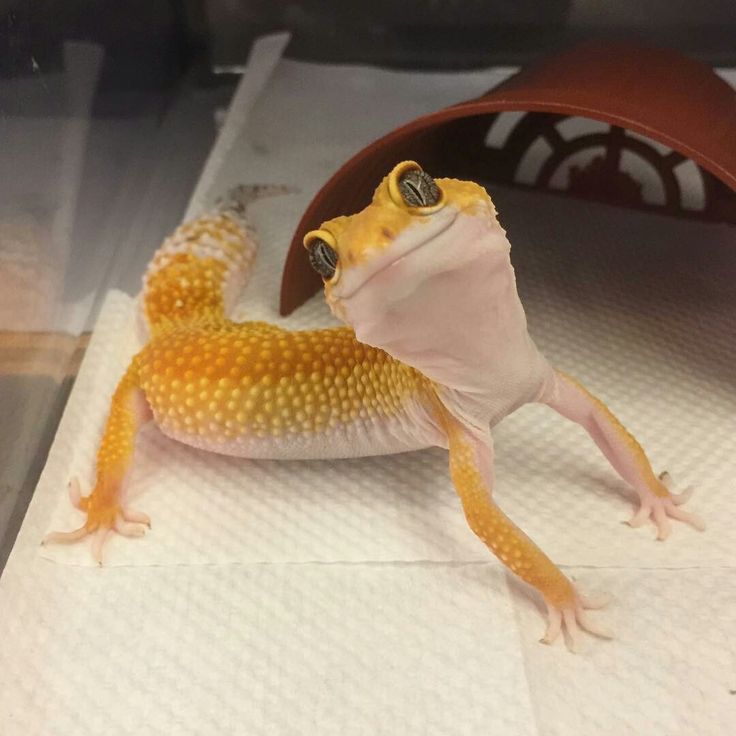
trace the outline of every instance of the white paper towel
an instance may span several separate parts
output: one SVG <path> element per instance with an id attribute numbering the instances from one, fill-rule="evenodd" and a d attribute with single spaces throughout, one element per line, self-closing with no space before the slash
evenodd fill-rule
<path id="1" fill-rule="evenodd" d="M 69 507 L 64 488 L 70 473 L 91 482 L 95 451 L 110 395 L 134 348 L 131 298 L 113 293 L 106 303 L 21 533 L 0 582 L 0 731 L 4 734 L 203 734 L 624 734 L 727 734 L 736 717 L 736 675 L 734 582 L 736 427 L 734 314 L 736 271 L 732 230 L 512 192 L 493 193 L 511 240 L 517 273 L 532 332 L 547 355 L 603 396 L 646 447 L 656 466 L 699 488 L 690 504 L 710 523 L 704 535 L 679 524 L 666 544 L 654 542 L 652 528 L 633 530 L 619 523 L 631 513 L 629 494 L 581 430 L 542 407 L 526 407 L 497 428 L 498 499 L 506 511 L 587 590 L 610 590 L 617 601 L 601 614 L 617 631 L 615 642 L 592 641 L 578 657 L 536 643 L 544 627 L 539 602 L 505 573 L 467 529 L 447 475 L 447 455 L 440 450 L 339 462 L 257 462 L 209 455 L 175 444 L 148 427 L 141 438 L 130 483 L 136 506 L 153 516 L 153 530 L 142 540 L 112 539 L 102 571 L 90 566 L 85 546 L 37 548 L 46 529 L 78 526 L 82 515 Z M 285 321 L 277 317 L 279 275 L 289 237 L 308 200 L 336 165 L 371 138 L 413 116 L 484 91 L 489 74 L 421 75 L 281 62 L 259 98 L 240 93 L 214 155 L 192 205 L 196 211 L 235 181 L 298 184 L 301 194 L 257 203 L 252 214 L 265 246 L 237 315 L 297 327 L 332 323 L 318 297 Z"/>

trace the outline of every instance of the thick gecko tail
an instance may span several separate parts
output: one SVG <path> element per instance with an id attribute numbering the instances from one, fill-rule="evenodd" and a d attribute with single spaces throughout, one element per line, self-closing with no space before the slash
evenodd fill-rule
<path id="1" fill-rule="evenodd" d="M 144 275 L 142 298 L 142 313 L 149 332 L 155 334 L 175 328 L 181 324 L 223 322 L 228 311 L 247 281 L 257 250 L 257 239 L 254 231 L 247 221 L 247 209 L 251 203 L 264 197 L 287 194 L 295 191 L 292 187 L 275 185 L 242 185 L 233 188 L 216 203 L 215 209 L 181 225 L 167 238 L 156 252 Z"/>

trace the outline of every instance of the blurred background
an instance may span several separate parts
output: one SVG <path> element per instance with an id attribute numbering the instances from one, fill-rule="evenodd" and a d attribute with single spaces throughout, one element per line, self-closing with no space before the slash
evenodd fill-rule
<path id="1" fill-rule="evenodd" d="M 346 64 L 366 64 L 409 70 L 463 70 L 522 65 L 555 49 L 596 38 L 637 40 L 675 48 L 719 68 L 736 66 L 736 4 L 731 0 L 450 0 L 418 0 L 357 2 L 248 0 L 41 0 L 0 3 L 0 388 L 0 569 L 9 553 L 41 469 L 102 300 L 111 287 L 134 293 L 152 249 L 180 221 L 256 37 L 284 29 L 292 33 L 285 56 L 298 60 Z"/>

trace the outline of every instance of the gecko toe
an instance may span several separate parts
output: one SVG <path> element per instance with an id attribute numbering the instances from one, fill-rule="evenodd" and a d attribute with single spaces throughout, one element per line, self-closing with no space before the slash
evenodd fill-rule
<path id="1" fill-rule="evenodd" d="M 625 523 L 634 528 L 641 527 L 650 517 L 651 510 L 646 504 L 642 504 L 635 514 Z"/>
<path id="2" fill-rule="evenodd" d="M 688 486 L 681 492 L 676 494 L 674 493 L 671 494 L 671 500 L 675 506 L 679 506 L 684 504 L 689 501 L 692 496 L 694 492 L 694 486 Z"/>
<path id="3" fill-rule="evenodd" d="M 652 511 L 655 524 L 657 528 L 657 541 L 665 541 L 670 535 L 672 530 L 672 526 L 667 515 L 667 512 L 664 506 L 658 504 L 654 506 Z"/>
<path id="4" fill-rule="evenodd" d="M 125 521 L 146 525 L 150 530 L 151 526 L 151 520 L 149 516 L 143 512 L 127 508 L 122 508 L 122 516 Z"/>
<path id="5" fill-rule="evenodd" d="M 569 650 L 574 653 L 579 653 L 583 647 L 580 634 L 580 629 L 578 625 L 578 619 L 575 610 L 571 608 L 566 608 L 562 610 L 562 615 L 567 635 L 566 640 L 566 644 Z"/>
<path id="6" fill-rule="evenodd" d="M 139 537 L 145 535 L 146 529 L 147 528 L 143 523 L 125 521 L 121 513 L 115 520 L 113 528 L 118 533 L 127 537 Z"/>
<path id="7" fill-rule="evenodd" d="M 581 628 L 593 635 L 605 639 L 613 639 L 614 637 L 612 631 L 607 627 L 592 621 L 590 619 L 583 609 L 579 609 L 576 613 L 577 620 Z"/>
<path id="8" fill-rule="evenodd" d="M 94 533 L 91 550 L 93 558 L 100 567 L 103 564 L 102 557 L 103 550 L 106 539 L 111 530 L 110 528 L 100 527 Z"/>
<path id="9" fill-rule="evenodd" d="M 601 593 L 594 595 L 585 595 L 578 592 L 578 599 L 581 605 L 584 610 L 598 610 L 607 606 L 612 602 L 613 598 L 610 594 L 605 593 Z"/>
<path id="10" fill-rule="evenodd" d="M 553 643 L 558 637 L 561 631 L 562 625 L 562 614 L 560 609 L 548 605 L 548 625 L 545 633 L 540 642 L 549 645 Z"/>
<path id="11" fill-rule="evenodd" d="M 84 506 L 80 483 L 78 477 L 73 477 L 69 480 L 68 489 L 69 497 L 71 502 L 74 507 L 80 510 L 84 510 L 83 507 Z"/>
<path id="12" fill-rule="evenodd" d="M 70 544 L 80 540 L 87 536 L 89 532 L 85 525 L 75 530 L 67 532 L 51 532 L 45 535 L 42 541 L 42 545 L 44 546 L 48 544 Z"/>
<path id="13" fill-rule="evenodd" d="M 685 511 L 674 505 L 668 509 L 669 516 L 673 518 L 689 524 L 699 531 L 704 531 L 706 527 L 705 521 L 698 515 L 692 512 Z"/>

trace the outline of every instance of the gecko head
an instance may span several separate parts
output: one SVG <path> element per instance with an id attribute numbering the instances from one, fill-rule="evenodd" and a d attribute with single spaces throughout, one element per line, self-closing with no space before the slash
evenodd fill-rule
<path id="1" fill-rule="evenodd" d="M 472 283 L 462 282 L 479 258 L 494 254 L 508 262 L 508 242 L 497 220 L 494 205 L 483 187 L 473 182 L 450 179 L 434 179 L 413 161 L 405 161 L 394 167 L 377 188 L 369 205 L 358 213 L 329 220 L 305 236 L 304 241 L 312 266 L 323 278 L 327 304 L 336 316 L 353 327 L 359 341 L 385 349 L 396 357 L 405 358 L 401 349 L 409 335 L 426 333 L 426 322 L 436 312 L 438 304 L 451 320 L 473 309 Z M 445 320 L 445 324 L 433 324 L 433 330 L 458 329 Z"/>

